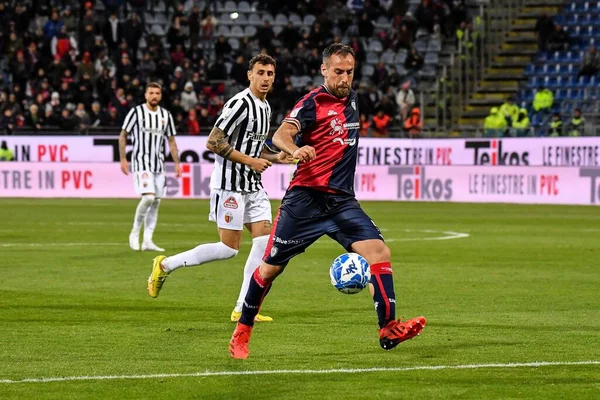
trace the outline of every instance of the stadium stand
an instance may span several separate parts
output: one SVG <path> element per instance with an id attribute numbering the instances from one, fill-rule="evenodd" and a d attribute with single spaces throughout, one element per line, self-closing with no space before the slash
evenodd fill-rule
<path id="1" fill-rule="evenodd" d="M 299 96 L 322 81 L 319 71 L 320 53 L 325 44 L 333 40 L 350 44 L 357 52 L 356 88 L 359 92 L 362 109 L 368 122 L 381 110 L 391 119 L 383 131 L 401 136 L 404 124 L 396 98 L 402 84 L 408 82 L 416 94 L 416 107 L 422 106 L 423 95 L 436 81 L 440 66 L 454 49 L 452 43 L 454 28 L 467 19 L 467 3 L 463 0 L 456 2 L 370 0 L 285 2 L 271 1 L 250 2 L 246 1 L 100 0 L 81 1 L 49 0 L 0 2 L 0 18 L 3 22 L 0 87 L 1 129 L 8 134 L 34 130 L 40 132 L 71 132 L 116 131 L 131 105 L 142 102 L 144 84 L 149 80 L 158 80 L 164 85 L 164 104 L 169 104 L 182 133 L 207 133 L 225 100 L 246 83 L 245 68 L 250 57 L 259 52 L 267 52 L 275 57 L 278 63 L 275 87 L 269 99 L 275 110 L 274 125 L 278 124 Z M 411 123 L 411 132 L 419 127 Z"/>
<path id="2" fill-rule="evenodd" d="M 530 136 L 565 135 L 598 135 L 597 125 L 600 108 L 597 86 L 598 76 L 596 67 L 600 62 L 594 51 L 588 52 L 598 40 L 599 7 L 597 2 L 552 0 L 490 0 L 490 4 L 475 13 L 474 28 L 467 36 L 460 27 L 457 33 L 457 54 L 442 75 L 446 81 L 443 92 L 438 87 L 430 103 L 447 104 L 444 121 L 433 127 L 437 132 L 444 131 L 451 135 L 479 136 L 492 131 L 487 130 L 485 120 L 496 126 L 494 110 L 513 99 L 518 114 L 522 114 L 521 120 L 528 123 L 527 128 L 511 129 L 512 118 L 507 118 L 508 128 L 501 130 L 501 135 L 512 136 L 517 134 Z M 564 129 L 560 131 L 552 127 L 559 120 L 563 122 Z M 575 109 L 581 109 L 583 119 L 575 116 Z M 465 43 L 464 38 L 476 36 L 472 43 Z M 589 65 L 582 71 L 585 56 Z M 578 129 L 570 129 L 574 123 Z M 552 117 L 557 112 L 560 118 Z"/>

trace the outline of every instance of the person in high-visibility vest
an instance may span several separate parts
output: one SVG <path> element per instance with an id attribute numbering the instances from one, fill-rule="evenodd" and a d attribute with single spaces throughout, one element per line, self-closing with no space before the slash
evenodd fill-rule
<path id="1" fill-rule="evenodd" d="M 574 115 L 571 120 L 569 126 L 569 136 L 575 137 L 584 135 L 585 119 L 582 115 L 581 109 L 577 108 L 574 111 Z"/>
<path id="2" fill-rule="evenodd" d="M 490 109 L 490 114 L 485 118 L 484 125 L 484 137 L 502 137 L 507 127 L 507 122 L 504 115 L 500 113 L 498 107 L 494 107 Z"/>
<path id="3" fill-rule="evenodd" d="M 549 131 L 548 131 L 550 136 L 553 137 L 563 136 L 563 122 L 558 112 L 555 112 L 552 117 L 551 121 L 549 123 Z"/>
<path id="4" fill-rule="evenodd" d="M 422 129 L 421 114 L 420 107 L 416 106 L 411 109 L 409 114 L 404 123 L 404 128 L 406 132 L 407 132 L 409 136 L 415 136 L 421 133 Z"/>
<path id="5" fill-rule="evenodd" d="M 528 129 L 530 125 L 530 121 L 529 119 L 527 110 L 525 108 L 521 108 L 517 117 L 512 123 L 513 136 L 523 137 L 528 135 Z"/>
<path id="6" fill-rule="evenodd" d="M 13 161 L 14 157 L 12 150 L 8 149 L 8 147 L 6 141 L 2 141 L 1 145 L 0 146 L 0 161 Z"/>

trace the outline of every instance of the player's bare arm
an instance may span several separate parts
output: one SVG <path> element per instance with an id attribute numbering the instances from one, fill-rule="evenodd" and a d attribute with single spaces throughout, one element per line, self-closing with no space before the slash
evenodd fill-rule
<path id="1" fill-rule="evenodd" d="M 179 154 L 177 144 L 174 136 L 169 136 L 168 138 L 168 142 L 171 155 L 175 164 L 175 174 L 177 178 L 181 178 L 182 174 L 180 163 Z"/>
<path id="2" fill-rule="evenodd" d="M 274 135 L 273 142 L 278 148 L 292 156 L 294 159 L 298 159 L 301 162 L 308 162 L 316 157 L 315 149 L 310 146 L 304 146 L 300 148 L 294 144 L 294 137 L 299 133 L 298 129 L 294 124 L 284 121 Z"/>
<path id="3" fill-rule="evenodd" d="M 229 144 L 227 136 L 224 131 L 216 127 L 214 127 L 209 135 L 206 147 L 214 153 L 230 161 L 247 165 L 253 170 L 260 173 L 264 172 L 268 167 L 272 165 L 271 161 L 261 158 L 257 158 L 251 157 L 241 152 L 236 150 Z"/>
<path id="4" fill-rule="evenodd" d="M 120 134 L 119 141 L 119 149 L 121 169 L 124 174 L 127 175 L 129 174 L 129 164 L 126 158 L 126 144 L 127 140 L 128 132 L 124 130 L 122 130 Z"/>

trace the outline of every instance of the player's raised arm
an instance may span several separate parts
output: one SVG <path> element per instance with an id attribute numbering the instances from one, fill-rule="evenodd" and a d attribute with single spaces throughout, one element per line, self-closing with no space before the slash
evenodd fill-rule
<path id="1" fill-rule="evenodd" d="M 316 157 L 315 149 L 313 147 L 309 146 L 298 147 L 294 142 L 294 138 L 299 131 L 297 126 L 290 122 L 284 121 L 274 135 L 273 142 L 279 149 L 289 154 L 295 159 L 297 159 L 301 162 L 308 162 Z"/>
<path id="2" fill-rule="evenodd" d="M 119 137 L 119 149 L 121 169 L 124 174 L 128 176 L 129 170 L 129 164 L 126 158 L 126 145 L 128 133 L 126 130 L 122 130 Z"/>
<path id="3" fill-rule="evenodd" d="M 229 143 L 228 138 L 224 131 L 217 127 L 214 127 L 209 135 L 206 147 L 214 153 L 230 161 L 247 165 L 255 171 L 261 173 L 265 171 L 268 167 L 272 165 L 271 161 L 261 158 L 254 158 L 234 149 Z"/>

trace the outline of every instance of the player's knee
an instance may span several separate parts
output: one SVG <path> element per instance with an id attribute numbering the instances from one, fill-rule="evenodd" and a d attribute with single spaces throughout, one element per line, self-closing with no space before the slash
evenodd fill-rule
<path id="1" fill-rule="evenodd" d="M 147 206 L 151 205 L 155 200 L 155 195 L 153 194 L 143 194 L 141 198 L 141 202 Z"/>
<path id="2" fill-rule="evenodd" d="M 259 273 L 261 277 L 266 283 L 270 283 L 274 281 L 277 276 L 283 272 L 283 267 L 267 264 L 263 262 L 259 268 Z"/>
<path id="3" fill-rule="evenodd" d="M 370 246 L 368 254 L 365 255 L 365 258 L 368 260 L 369 264 L 373 264 L 385 262 L 391 262 L 391 250 L 382 240 L 378 244 L 374 244 Z"/>
<path id="4" fill-rule="evenodd" d="M 222 242 L 220 244 L 219 252 L 222 260 L 230 259 L 238 255 L 239 250 L 231 247 L 226 244 Z"/>

